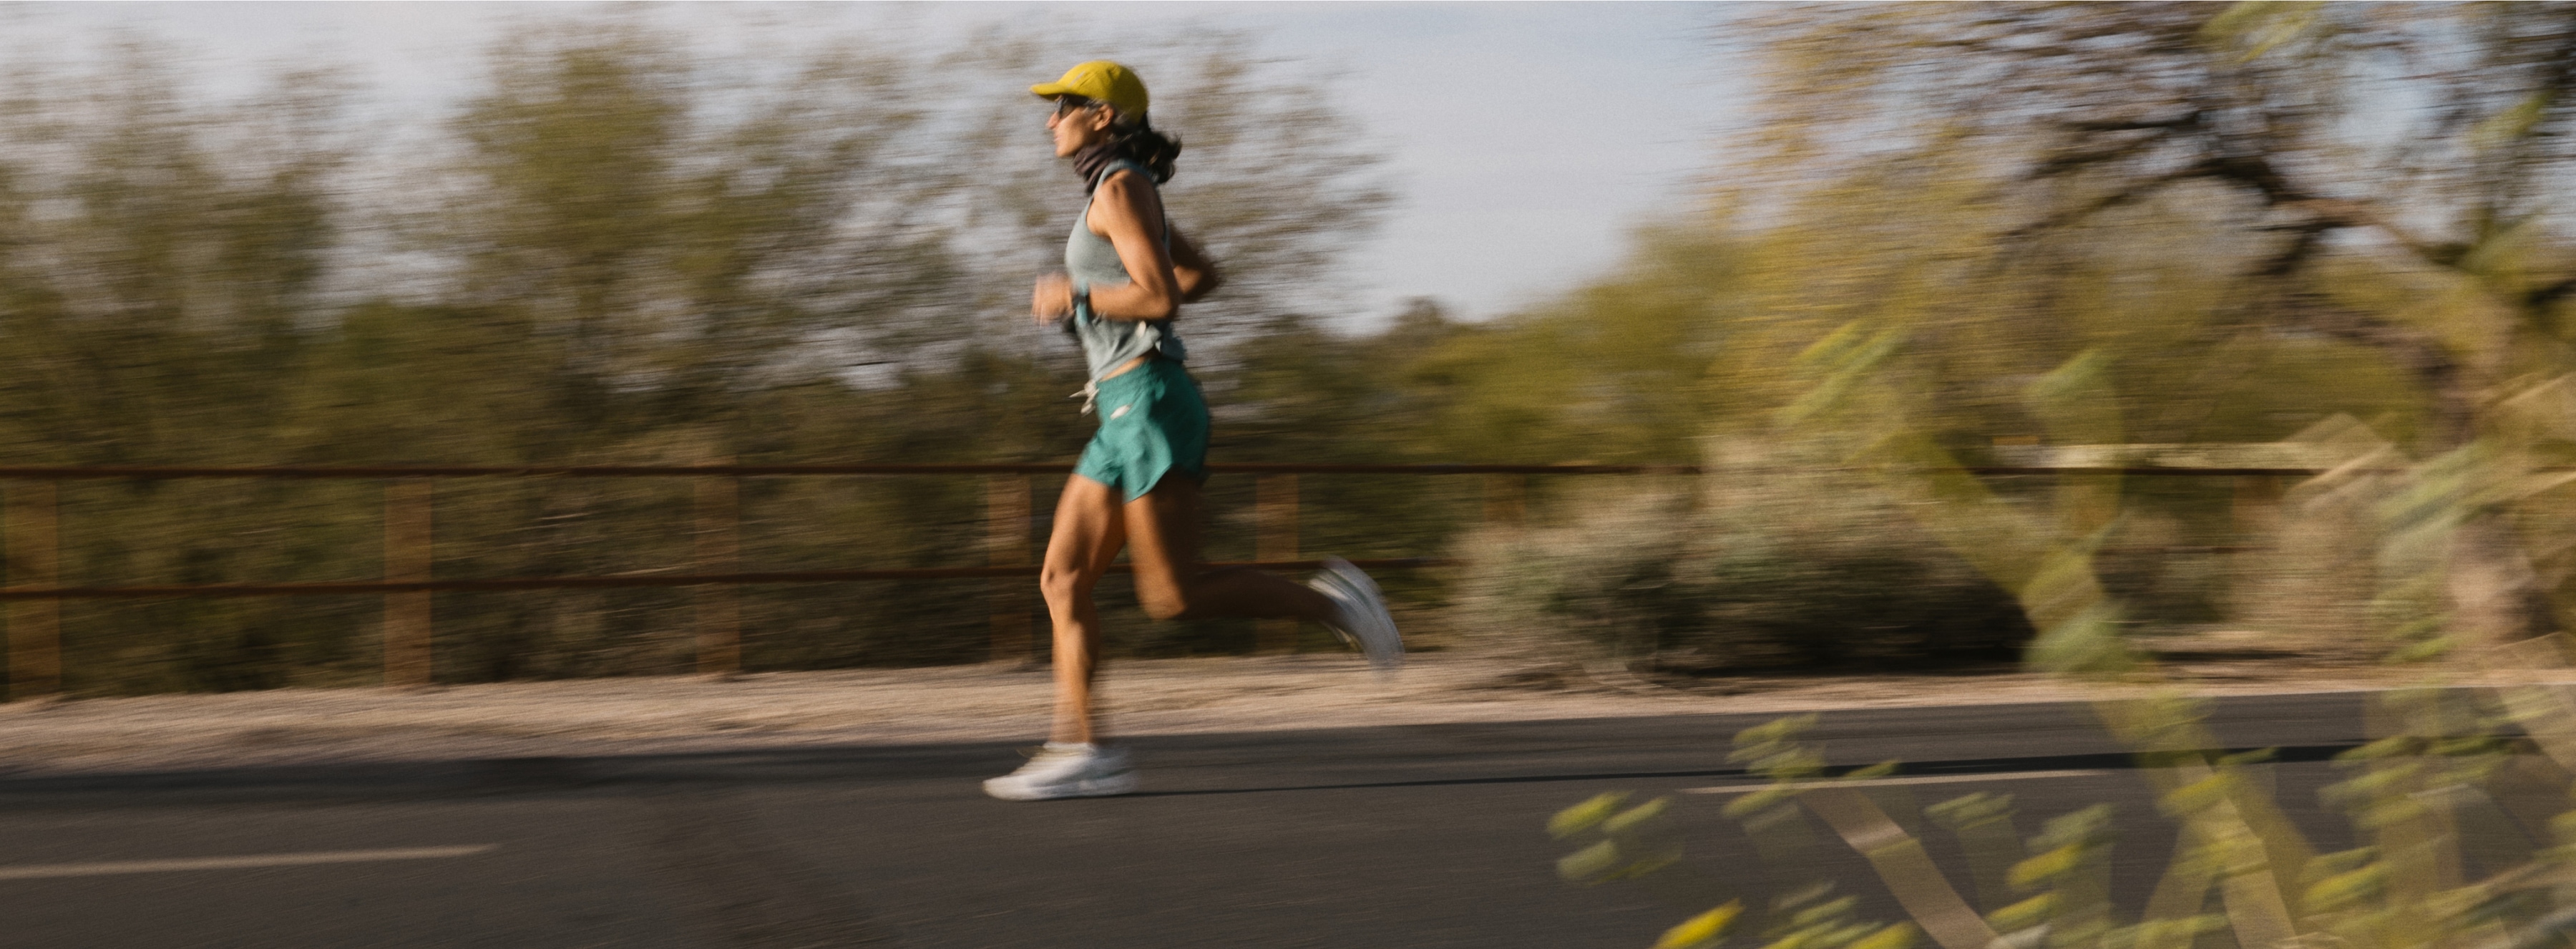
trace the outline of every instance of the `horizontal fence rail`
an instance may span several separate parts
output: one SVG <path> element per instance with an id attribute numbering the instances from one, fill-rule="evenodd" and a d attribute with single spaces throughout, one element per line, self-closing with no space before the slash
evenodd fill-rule
<path id="1" fill-rule="evenodd" d="M 664 587 L 785 584 L 905 579 L 964 579 L 1038 576 L 1041 568 L 1033 565 L 979 567 L 873 569 L 702 574 L 649 574 L 622 576 L 386 582 L 366 581 L 324 581 L 270 584 L 211 584 L 107 587 L 0 588 L 0 600 L 367 595 L 395 593 Z M 1323 568 L 1323 560 L 1205 562 L 1209 568 L 1253 568 L 1269 570 L 1309 570 Z M 1384 558 L 1347 561 L 1359 567 L 1394 569 L 1452 565 L 1453 561 L 1438 558 Z M 1109 573 L 1132 573 L 1132 564 L 1121 563 L 1110 566 Z"/>
<path id="2" fill-rule="evenodd" d="M 990 654 L 997 659 L 1026 659 L 1036 640 L 1027 578 L 1039 574 L 1030 540 L 1032 476 L 1070 474 L 1070 463 L 741 465 L 728 462 L 694 465 L 457 466 L 0 466 L 0 482 L 16 482 L 7 490 L 5 528 L 8 574 L 0 592 L 8 617 L 9 700 L 57 693 L 61 680 L 60 601 L 175 597 L 384 596 L 383 659 L 387 684 L 425 684 L 431 681 L 432 594 L 442 592 L 694 587 L 699 671 L 726 675 L 740 670 L 740 631 L 734 588 L 751 585 L 950 579 L 994 579 Z M 60 582 L 57 484 L 66 481 L 149 481 L 199 479 L 385 480 L 384 576 L 381 580 L 65 587 Z M 606 576 L 433 579 L 431 570 L 434 481 L 473 478 L 686 478 L 695 480 L 696 555 L 686 572 L 651 572 Z M 744 478 L 969 476 L 986 478 L 986 566 L 748 572 L 739 569 L 738 481 Z M 1530 476 L 1774 474 L 1869 470 L 1633 464 L 1423 464 L 1217 463 L 1211 473 L 1257 475 L 1256 560 L 1208 565 L 1299 571 L 1322 566 L 1298 551 L 1299 475 L 1484 476 L 1484 521 L 1512 525 L 1523 519 Z M 2331 471 L 2393 473 L 2400 469 L 2299 467 L 2021 466 L 1942 468 L 1981 476 L 2097 475 L 2239 478 L 2239 498 L 2263 499 L 2275 493 L 2271 479 L 2310 476 Z M 1296 623 L 1271 619 L 1258 624 L 1257 648 L 1265 652 L 1294 650 Z M 1453 565 L 1442 558 L 1413 557 L 1353 561 L 1362 568 L 1403 569 Z"/>
<path id="3" fill-rule="evenodd" d="M 1076 468 L 1071 462 L 968 464 L 608 466 L 249 466 L 227 467 L 98 466 L 69 467 L 0 466 L 0 480 L 355 479 L 515 477 L 782 477 L 1001 474 L 1068 474 Z M 1213 473 L 1259 474 L 1520 475 L 1668 475 L 1861 472 L 1886 469 L 1851 467 L 1712 467 L 1702 465 L 1214 463 L 1205 466 Z M 2363 473 L 2401 473 L 2401 468 L 2107 466 L 1963 466 L 1928 470 L 1953 471 L 1986 476 L 2092 474 L 2147 476 L 2310 476 L 2341 470 Z M 2538 471 L 2576 472 L 2576 467 L 2544 467 Z"/>

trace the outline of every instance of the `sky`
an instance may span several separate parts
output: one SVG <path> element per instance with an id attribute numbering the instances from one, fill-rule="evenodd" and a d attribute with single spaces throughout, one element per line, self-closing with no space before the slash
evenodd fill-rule
<path id="1" fill-rule="evenodd" d="M 1746 95 L 1713 39 L 1738 8 L 1703 3 L 1075 3 L 961 2 L 812 4 L 672 3 L 648 8 L 656 20 L 685 28 L 721 46 L 769 17 L 856 31 L 894 28 L 955 37 L 992 22 L 1071 22 L 1107 31 L 1197 23 L 1250 32 L 1263 55 L 1294 60 L 1336 80 L 1337 101 L 1386 152 L 1400 202 L 1375 240 L 1347 261 L 1349 325 L 1366 326 L 1398 311 L 1409 297 L 1432 297 L 1470 320 L 1508 314 L 1605 275 L 1621 258 L 1627 233 L 1643 223 L 1686 212 Z M 74 45 L 123 30 L 159 38 L 201 60 L 209 82 L 251 85 L 277 64 L 320 61 L 352 66 L 381 109 L 432 114 L 474 91 L 476 52 L 520 20 L 578 5 L 485 3 L 145 3 L 21 5 L 5 25 L 21 37 L 58 35 Z"/>

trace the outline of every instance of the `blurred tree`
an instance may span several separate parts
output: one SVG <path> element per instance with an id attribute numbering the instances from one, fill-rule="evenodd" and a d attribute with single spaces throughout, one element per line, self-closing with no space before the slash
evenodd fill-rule
<path id="1" fill-rule="evenodd" d="M 1335 102 L 1338 91 L 1321 80 L 1298 74 L 1292 63 L 1259 55 L 1245 33 L 1200 33 L 1187 38 L 1127 38 L 1114 43 L 1156 92 L 1150 120 L 1184 145 L 1175 177 L 1163 188 L 1171 220 L 1216 260 L 1228 278 L 1221 292 L 1188 310 L 1183 324 L 1195 346 L 1205 340 L 1203 365 L 1232 364 L 1223 344 L 1289 315 L 1330 319 L 1349 303 L 1350 282 L 1335 268 L 1369 238 L 1396 197 L 1380 170 L 1388 155 Z M 1024 96 L 985 112 L 960 154 L 974 159 L 980 221 L 989 227 L 998 273 L 1060 269 L 1066 232 L 1085 197 L 1078 180 L 1046 144 L 1041 102 Z M 1093 55 L 1067 51 L 1103 48 L 1102 44 L 1078 37 L 1047 42 L 988 42 L 979 63 L 995 89 L 1025 90 L 1029 74 L 1047 74 Z M 997 308 L 1024 306 L 1026 279 L 1001 281 Z"/>
<path id="2" fill-rule="evenodd" d="M 1725 325 L 1722 302 L 1734 293 L 1736 254 L 1727 238 L 1698 228 L 1657 227 L 1640 230 L 1621 269 L 1563 295 L 1470 330 L 1436 333 L 1428 325 L 1399 323 L 1393 332 L 1427 339 L 1401 366 L 1395 389 L 1420 401 L 1426 410 L 1407 432 L 1412 456 L 1538 463 L 1560 461 L 1672 463 L 1694 459 L 1707 420 L 1700 382 Z"/>
<path id="3" fill-rule="evenodd" d="M 347 90 L 324 73 L 284 76 L 271 92 L 227 108 L 189 100 L 160 49 L 128 43 L 88 70 L 74 73 L 12 72 L 0 98 L 0 234 L 0 337 L 7 339 L 0 384 L 0 451 L 15 459 L 107 463 L 184 458 L 245 460 L 277 456 L 266 425 L 290 393 L 301 324 L 340 224 L 326 179 L 351 156 L 332 133 Z"/>
<path id="4" fill-rule="evenodd" d="M 2003 380 L 1998 396 L 2085 347 L 2106 345 L 2133 441 L 2177 441 L 2225 415 L 2250 392 L 2299 401 L 2272 369 L 2287 354 L 2350 364 L 2327 343 L 2399 373 L 2423 400 L 2409 441 L 2423 454 L 2484 453 L 2478 476 L 2449 560 L 2459 625 L 2486 640 L 2523 638 L 2559 626 L 2512 530 L 2509 483 L 2547 454 L 2505 454 L 2481 440 L 2528 407 L 2510 397 L 2575 368 L 2559 306 L 2575 283 L 2556 211 L 2570 153 L 2562 142 L 2576 51 L 2576 8 L 2556 4 L 2356 7 L 2285 3 L 1801 8 L 1775 16 L 1759 34 L 1768 67 L 1760 135 L 1722 201 L 1737 213 L 1842 223 L 1788 256 L 1773 311 L 1817 315 L 1768 351 L 1802 346 L 1838 326 L 1885 343 L 1846 371 L 1911 376 L 1909 391 L 1975 403 L 1978 380 Z M 1740 355 L 1735 377 L 1766 375 Z"/>
<path id="5" fill-rule="evenodd" d="M 19 59 L 0 88 L 0 316 L 0 458 L 15 464 L 261 463 L 299 457 L 292 416 L 321 278 L 344 224 L 331 179 L 352 157 L 342 129 L 347 86 L 325 72 L 281 75 L 272 87 L 230 103 L 197 97 L 164 48 L 126 41 L 87 62 Z M 347 532 L 276 484 L 74 484 L 61 493 L 72 537 L 63 559 L 69 579 L 123 575 L 141 583 L 328 577 Z M 71 607 L 74 659 L 116 657 L 72 670 L 74 685 L 111 679 L 139 688 L 272 686 L 287 683 L 294 668 L 323 669 L 339 661 L 349 617 L 331 605 L 289 613 L 276 604 L 162 602 Z"/>
<path id="6" fill-rule="evenodd" d="M 570 24 L 513 38 L 492 53 L 492 89 L 465 108 L 453 125 L 466 150 L 455 169 L 468 179 L 430 222 L 422 243 L 463 262 L 452 301 L 560 343 L 556 424 L 528 448 L 573 453 L 660 428 L 725 419 L 741 392 L 836 373 L 836 359 L 897 341 L 921 322 L 944 318 L 967 297 L 967 277 L 945 246 L 949 230 L 929 212 L 959 180 L 938 162 L 942 149 L 919 138 L 919 90 L 905 86 L 912 63 L 847 49 L 830 50 L 801 65 L 781 87 L 748 90 L 721 88 L 681 39 L 620 21 Z"/>

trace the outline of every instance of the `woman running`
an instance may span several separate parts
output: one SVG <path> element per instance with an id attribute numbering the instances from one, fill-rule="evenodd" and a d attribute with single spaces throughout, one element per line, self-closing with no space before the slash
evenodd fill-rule
<path id="1" fill-rule="evenodd" d="M 1132 71 L 1111 61 L 1078 64 L 1058 81 L 1030 87 L 1055 106 L 1048 120 L 1056 156 L 1071 159 L 1091 197 L 1070 232 L 1065 271 L 1038 278 L 1031 311 L 1041 325 L 1063 325 L 1078 339 L 1090 365 L 1084 412 L 1096 412 L 1101 423 L 1059 499 L 1040 581 L 1052 620 L 1056 695 L 1051 741 L 1017 772 L 984 782 L 991 796 L 1019 801 L 1124 794 L 1136 788 L 1136 775 L 1123 749 L 1101 745 L 1094 723 L 1091 689 L 1102 635 L 1091 592 L 1123 547 L 1128 549 L 1139 601 L 1157 620 L 1227 617 L 1294 618 L 1321 623 L 1358 647 L 1381 670 L 1401 665 L 1403 644 L 1374 582 L 1338 557 L 1304 587 L 1254 568 L 1207 569 L 1199 560 L 1199 505 L 1210 419 L 1173 322 L 1180 304 L 1203 297 L 1220 283 L 1214 266 L 1166 220 L 1156 187 L 1171 177 L 1180 144 L 1149 126 L 1147 89 Z"/>

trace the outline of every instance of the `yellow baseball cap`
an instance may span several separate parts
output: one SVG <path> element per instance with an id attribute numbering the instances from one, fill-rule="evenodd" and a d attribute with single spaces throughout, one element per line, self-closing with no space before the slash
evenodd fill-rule
<path id="1" fill-rule="evenodd" d="M 1085 62 L 1075 66 L 1055 82 L 1030 86 L 1035 95 L 1052 100 L 1069 94 L 1109 104 L 1125 119 L 1142 118 L 1148 109 L 1149 99 L 1145 85 L 1130 69 L 1116 62 L 1102 60 Z"/>

